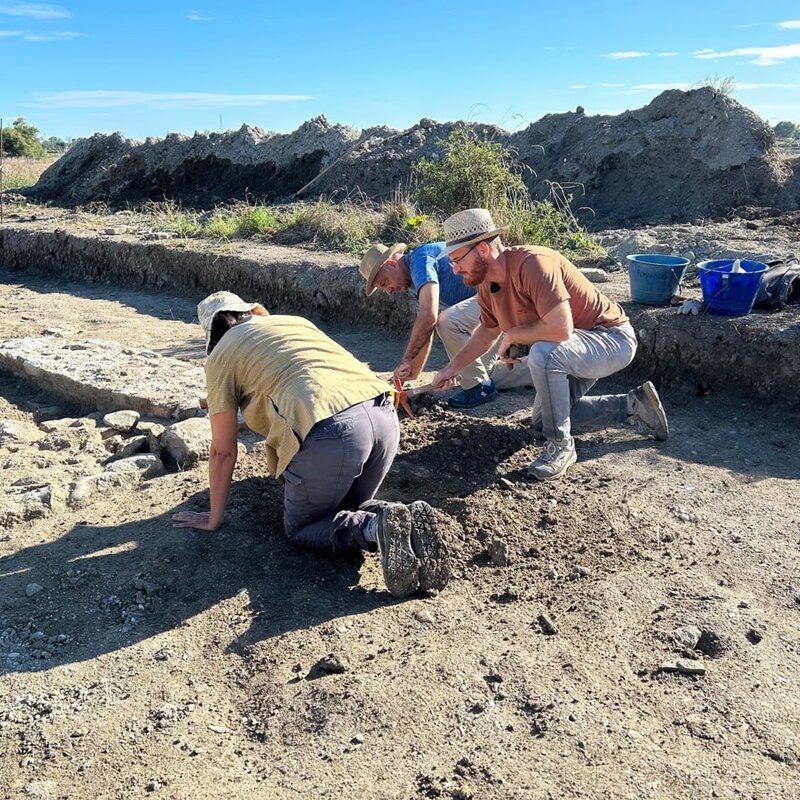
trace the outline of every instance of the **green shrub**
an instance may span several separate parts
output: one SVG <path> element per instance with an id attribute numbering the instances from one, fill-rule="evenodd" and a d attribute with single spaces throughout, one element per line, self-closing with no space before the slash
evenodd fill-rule
<path id="1" fill-rule="evenodd" d="M 509 227 L 503 235 L 503 242 L 510 245 L 525 244 L 549 247 L 563 253 L 568 257 L 579 255 L 601 254 L 603 249 L 578 221 L 571 210 L 571 196 L 566 196 L 558 185 L 552 185 L 550 199 L 534 202 L 526 192 L 516 193 L 510 197 L 508 207 L 497 215 L 496 223 Z"/>
<path id="2" fill-rule="evenodd" d="M 465 208 L 481 207 L 497 213 L 508 207 L 511 194 L 525 190 L 524 184 L 520 176 L 521 168 L 513 159 L 510 151 L 501 144 L 482 140 L 471 129 L 457 128 L 451 132 L 447 140 L 443 142 L 444 156 L 439 160 L 424 158 L 413 164 L 416 199 L 421 208 L 447 216 Z"/>
<path id="3" fill-rule="evenodd" d="M 273 211 L 262 205 L 256 205 L 230 210 L 217 210 L 205 224 L 200 231 L 201 235 L 208 238 L 226 239 L 239 238 L 247 238 L 276 232 L 281 226 L 281 222 Z"/>
<path id="4" fill-rule="evenodd" d="M 381 215 L 363 202 L 346 201 L 341 204 L 322 198 L 313 203 L 299 205 L 290 214 L 284 226 L 276 236 L 276 241 L 286 244 L 309 242 L 350 253 L 360 254 L 379 238 L 381 227 Z"/>

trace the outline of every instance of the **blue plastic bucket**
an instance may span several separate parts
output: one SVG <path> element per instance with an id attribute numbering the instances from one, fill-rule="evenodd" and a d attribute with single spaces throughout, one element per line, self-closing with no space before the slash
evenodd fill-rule
<path id="1" fill-rule="evenodd" d="M 713 314 L 731 316 L 743 316 L 749 314 L 759 290 L 762 277 L 767 268 L 763 262 L 740 260 L 741 272 L 732 272 L 734 262 L 731 258 L 701 262 L 697 265 L 703 294 L 703 300 L 707 311 Z"/>
<path id="2" fill-rule="evenodd" d="M 689 260 L 683 257 L 655 254 L 627 255 L 631 298 L 635 302 L 647 305 L 668 305 L 672 296 L 677 294 Z"/>

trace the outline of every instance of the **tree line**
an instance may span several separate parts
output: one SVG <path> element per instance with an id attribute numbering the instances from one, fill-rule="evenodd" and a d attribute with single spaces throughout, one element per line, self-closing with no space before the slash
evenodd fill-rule
<path id="1" fill-rule="evenodd" d="M 51 155 L 64 153 L 72 143 L 72 139 L 63 139 L 53 136 L 44 139 L 40 137 L 38 128 L 26 122 L 23 117 L 17 117 L 10 126 L 3 128 L 2 144 L 3 156 L 17 156 L 33 158 L 44 158 Z"/>

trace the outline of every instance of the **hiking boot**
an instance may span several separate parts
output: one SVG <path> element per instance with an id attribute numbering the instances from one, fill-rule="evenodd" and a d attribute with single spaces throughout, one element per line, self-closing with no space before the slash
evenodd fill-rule
<path id="1" fill-rule="evenodd" d="M 657 392 L 652 382 L 648 381 L 629 392 L 627 397 L 638 432 L 644 435 L 649 435 L 660 441 L 667 440 L 669 433 L 668 421 Z"/>
<path id="2" fill-rule="evenodd" d="M 462 409 L 474 407 L 494 400 L 497 396 L 497 391 L 494 383 L 491 379 L 484 383 L 480 383 L 470 389 L 463 389 L 448 399 L 448 404 L 452 407 Z"/>
<path id="3" fill-rule="evenodd" d="M 424 501 L 413 501 L 408 507 L 411 514 L 411 546 L 420 563 L 419 570 L 419 587 L 425 591 L 441 591 L 447 584 L 451 574 L 449 551 L 438 530 L 438 524 L 431 505 Z"/>
<path id="4" fill-rule="evenodd" d="M 558 480 L 577 459 L 574 440 L 571 436 L 569 439 L 558 443 L 552 440 L 547 442 L 545 449 L 541 456 L 529 465 L 527 475 L 541 481 Z"/>
<path id="5" fill-rule="evenodd" d="M 395 597 L 401 598 L 411 594 L 419 587 L 419 564 L 411 545 L 411 513 L 407 507 L 398 503 L 388 503 L 375 514 L 375 531 L 385 584 L 388 591 Z"/>

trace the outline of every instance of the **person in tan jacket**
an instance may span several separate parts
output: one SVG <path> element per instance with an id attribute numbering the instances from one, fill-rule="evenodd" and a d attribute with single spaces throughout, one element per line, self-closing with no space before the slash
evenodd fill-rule
<path id="1" fill-rule="evenodd" d="M 210 508 L 208 512 L 179 511 L 171 517 L 175 526 L 215 530 L 222 525 L 237 457 L 238 409 L 249 427 L 265 437 L 268 470 L 284 484 L 284 529 L 289 539 L 298 544 L 334 552 L 354 547 L 379 549 L 386 587 L 394 596 L 403 597 L 418 589 L 440 590 L 450 577 L 447 549 L 438 532 L 433 509 L 422 500 L 406 505 L 373 499 L 391 465 L 399 442 L 399 424 L 388 386 L 357 359 L 303 317 L 268 314 L 261 304 L 245 302 L 231 292 L 216 292 L 198 304 L 198 317 L 206 335 L 208 358 L 205 367 L 212 438 L 209 462 Z"/>

